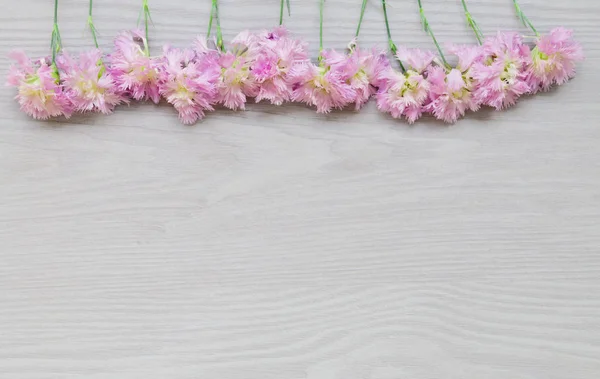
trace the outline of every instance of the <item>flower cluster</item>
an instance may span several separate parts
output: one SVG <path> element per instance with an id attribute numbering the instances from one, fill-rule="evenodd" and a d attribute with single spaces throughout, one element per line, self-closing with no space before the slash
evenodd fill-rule
<path id="1" fill-rule="evenodd" d="M 346 51 L 321 50 L 317 64 L 308 59 L 308 45 L 290 36 L 283 26 L 260 33 L 243 32 L 234 38 L 227 50 L 210 46 L 205 39 L 198 38 L 190 49 L 165 47 L 161 56 L 151 56 L 143 33 L 138 30 L 123 32 L 115 39 L 113 51 L 105 56 L 97 49 L 81 54 L 77 59 L 62 51 L 53 62 L 50 58 L 31 60 L 20 52 L 11 53 L 11 58 L 16 61 L 9 71 L 8 84 L 18 88 L 17 100 L 23 112 L 38 120 L 61 116 L 68 117 L 75 112 L 92 112 L 111 113 L 118 104 L 150 100 L 157 104 L 162 97 L 176 109 L 183 124 L 193 124 L 218 106 L 241 111 L 249 99 L 280 105 L 286 102 L 300 102 L 315 107 L 318 114 L 349 107 L 359 110 L 373 96 L 379 110 L 412 123 L 426 113 L 446 122 L 453 123 L 470 111 L 486 106 L 500 110 L 514 105 L 520 96 L 549 90 L 552 86 L 563 84 L 575 75 L 575 64 L 583 59 L 582 47 L 573 40 L 571 31 L 559 27 L 537 38 L 534 48 L 530 48 L 517 33 L 507 32 L 485 39 L 482 45 L 448 47 L 447 51 L 457 58 L 457 64 L 452 68 L 432 52 L 399 47 L 394 58 L 400 62 L 389 61 L 384 51 L 360 49 L 353 40 Z"/>

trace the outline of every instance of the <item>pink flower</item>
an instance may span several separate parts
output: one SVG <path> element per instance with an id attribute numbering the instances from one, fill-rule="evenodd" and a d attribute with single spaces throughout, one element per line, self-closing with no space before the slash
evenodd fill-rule
<path id="1" fill-rule="evenodd" d="M 385 51 L 373 49 L 370 53 L 366 53 L 363 49 L 358 56 L 358 59 L 362 70 L 368 79 L 371 86 L 375 88 L 375 91 L 384 84 L 384 81 L 381 74 L 391 67 L 390 62 Z"/>
<path id="2" fill-rule="evenodd" d="M 463 116 L 468 109 L 475 111 L 479 106 L 474 100 L 471 94 L 467 78 L 456 68 L 451 69 L 449 73 L 445 72 L 444 68 L 437 66 L 431 68 L 428 75 L 428 80 L 431 84 L 430 95 L 431 102 L 424 108 L 429 112 L 439 119 L 449 123 L 453 123 Z"/>
<path id="3" fill-rule="evenodd" d="M 217 84 L 219 80 L 219 69 L 214 55 L 203 54 L 198 56 L 190 49 L 177 49 L 165 48 L 163 62 L 160 68 L 159 92 L 178 111 L 180 121 L 185 124 L 193 124 L 199 119 L 203 118 L 206 110 L 215 110 L 212 106 L 217 100 Z"/>
<path id="4" fill-rule="evenodd" d="M 381 74 L 387 70 L 390 65 L 388 60 L 385 55 L 385 52 L 379 52 L 375 50 L 370 51 L 361 50 L 354 41 L 349 44 L 350 50 L 349 54 L 338 58 L 339 62 L 335 64 L 339 70 L 344 73 L 345 79 L 356 93 L 356 97 L 354 101 L 356 110 L 359 110 L 376 92 L 382 83 Z"/>
<path id="5" fill-rule="evenodd" d="M 410 49 L 402 47 L 397 49 L 396 57 L 408 67 L 414 71 L 418 73 L 422 73 L 426 71 L 433 61 L 436 56 L 433 52 L 426 50 L 425 51 L 418 49 Z"/>
<path id="6" fill-rule="evenodd" d="M 527 80 L 527 70 L 531 61 L 530 49 L 523 43 L 521 37 L 514 33 L 500 33 L 495 37 L 486 39 L 483 48 L 483 60 L 474 64 L 473 69 L 473 76 L 478 82 L 474 95 L 478 103 L 494 107 L 499 110 L 514 105 L 519 97 L 530 90 Z"/>
<path id="7" fill-rule="evenodd" d="M 539 89 L 546 91 L 554 84 L 562 85 L 575 75 L 575 63 L 583 60 L 583 51 L 581 45 L 572 39 L 572 31 L 561 27 L 552 30 L 549 34 L 539 37 L 536 46 L 532 52 L 532 61 L 530 65 L 529 76 L 529 81 L 532 92 L 536 93 Z"/>
<path id="8" fill-rule="evenodd" d="M 427 79 L 431 85 L 429 95 L 430 101 L 425 108 L 437 118 L 449 123 L 454 123 L 469 110 L 475 111 L 479 109 L 479 104 L 473 96 L 473 91 L 476 85 L 472 73 L 472 66 L 482 58 L 482 49 L 478 46 L 450 46 L 447 50 L 458 57 L 458 62 L 457 66 L 448 72 L 444 68 L 437 66 L 429 69 Z"/>
<path id="9" fill-rule="evenodd" d="M 259 90 L 259 85 L 251 74 L 251 67 L 256 57 L 258 48 L 257 37 L 246 31 L 239 34 L 232 41 L 232 50 L 225 52 L 220 52 L 206 48 L 206 44 L 196 42 L 195 48 L 197 53 L 215 57 L 217 69 L 219 70 L 219 79 L 217 83 L 217 102 L 232 110 L 245 109 L 245 104 L 248 97 L 253 97 L 257 95 Z"/>
<path id="10" fill-rule="evenodd" d="M 138 30 L 122 32 L 115 40 L 115 50 L 113 54 L 108 57 L 110 63 L 109 68 L 110 73 L 114 79 L 120 91 L 123 91 L 136 100 L 151 100 L 155 103 L 159 103 L 160 97 L 158 86 L 158 60 L 150 57 L 147 42 L 142 31 Z"/>
<path id="11" fill-rule="evenodd" d="M 450 53 L 454 55 L 458 58 L 458 62 L 456 67 L 460 72 L 465 73 L 472 71 L 473 66 L 477 63 L 482 63 L 484 56 L 484 51 L 482 46 L 474 45 L 457 45 L 451 44 L 446 47 L 446 50 Z"/>
<path id="12" fill-rule="evenodd" d="M 425 103 L 428 98 L 428 94 L 430 85 L 423 75 L 424 71 L 430 66 L 435 56 L 432 52 L 426 52 L 416 49 L 409 50 L 405 49 L 399 49 L 396 57 L 406 64 L 408 69 L 403 74 L 389 67 L 382 76 L 382 85 L 377 94 L 377 106 L 379 110 L 388 113 L 395 118 L 400 118 L 403 116 L 412 124 L 422 115 Z"/>
<path id="13" fill-rule="evenodd" d="M 283 26 L 279 26 L 270 31 L 259 34 L 257 41 L 259 47 L 269 49 L 275 51 L 282 60 L 279 64 L 283 70 L 289 70 L 293 64 L 305 61 L 308 59 L 308 44 L 300 40 L 290 37 L 288 32 Z"/>
<path id="14" fill-rule="evenodd" d="M 310 105 L 317 106 L 317 113 L 329 113 L 333 108 L 340 109 L 356 100 L 356 92 L 347 81 L 347 75 L 340 67 L 340 54 L 331 51 L 329 52 L 322 52 L 320 64 L 318 66 L 308 62 L 304 62 L 297 65 L 292 69 L 291 78 L 293 84 L 293 88 L 292 100 L 302 102 Z"/>
<path id="15" fill-rule="evenodd" d="M 22 111 L 35 119 L 46 119 L 63 115 L 68 118 L 72 112 L 72 105 L 68 98 L 63 91 L 62 86 L 59 82 L 58 74 L 54 65 L 51 65 L 48 59 L 40 59 L 34 63 L 22 51 L 9 53 L 9 57 L 18 63 L 10 67 L 9 71 L 7 85 L 18 87 L 18 93 L 15 98 L 19 103 Z"/>
<path id="16" fill-rule="evenodd" d="M 278 55 L 274 51 L 268 50 L 263 50 L 256 59 L 252 66 L 252 74 L 259 86 L 258 92 L 255 99 L 256 103 L 262 100 L 269 100 L 272 104 L 279 105 L 286 101 L 288 101 L 291 95 L 291 85 L 286 79 L 286 74 L 282 73 L 278 65 L 279 59 Z"/>
<path id="17" fill-rule="evenodd" d="M 112 76 L 106 69 L 105 65 L 102 60 L 102 54 L 100 50 L 95 49 L 86 53 L 82 53 L 78 62 L 76 61 L 67 54 L 63 54 L 57 61 L 57 65 L 60 71 L 63 84 L 64 90 L 74 106 L 75 110 L 82 112 L 91 111 L 97 111 L 106 114 L 112 113 L 116 105 L 127 101 L 122 92 L 118 89 Z"/>
<path id="18" fill-rule="evenodd" d="M 251 68 L 252 74 L 259 86 L 255 101 L 258 102 L 264 99 L 269 100 L 272 104 L 279 105 L 291 98 L 292 92 L 292 84 L 289 79 L 289 73 L 293 65 L 308 60 L 307 45 L 299 40 L 288 37 L 287 30 L 281 26 L 269 32 L 263 32 L 258 39 L 258 54 Z"/>
<path id="19" fill-rule="evenodd" d="M 259 38 L 263 44 L 265 40 L 267 41 L 271 41 L 275 43 L 281 39 L 284 38 L 290 38 L 288 37 L 289 33 L 285 27 L 286 26 L 280 25 L 268 31 L 263 31 L 260 35 L 259 33 Z"/>
<path id="20" fill-rule="evenodd" d="M 244 109 L 248 97 L 255 96 L 258 88 L 257 83 L 250 77 L 250 68 L 251 62 L 245 56 L 230 52 L 225 52 L 218 58 L 218 64 L 221 69 L 220 81 L 218 85 L 218 101 L 228 108 L 233 110 Z"/>

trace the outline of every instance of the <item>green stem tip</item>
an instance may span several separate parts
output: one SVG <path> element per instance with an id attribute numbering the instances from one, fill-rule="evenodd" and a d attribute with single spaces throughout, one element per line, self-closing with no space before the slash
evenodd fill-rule
<path id="1" fill-rule="evenodd" d="M 138 27 L 141 20 L 142 15 L 143 13 L 144 21 L 145 38 L 146 42 L 145 47 L 145 51 L 144 51 L 147 56 L 149 56 L 149 22 L 153 24 L 149 8 L 148 0 L 142 0 L 142 7 L 140 11 L 140 13 L 138 17 L 138 23 L 137 21 Z"/>
<path id="2" fill-rule="evenodd" d="M 291 16 L 290 1 L 291 0 L 281 0 L 280 5 L 279 24 L 279 25 L 283 25 L 284 6 L 287 7 L 288 15 L 289 16 Z"/>
<path id="3" fill-rule="evenodd" d="M 320 0 L 319 6 L 320 14 L 320 21 L 319 48 L 319 52 L 321 53 L 323 49 L 323 28 L 324 8 L 324 1 L 326 0 Z"/>
<path id="4" fill-rule="evenodd" d="M 360 32 L 360 30 L 365 12 L 366 11 L 367 1 L 369 0 L 363 0 L 362 2 L 361 11 L 358 24 L 355 35 L 355 37 L 358 37 Z"/>
<path id="5" fill-rule="evenodd" d="M 513 0 L 513 2 L 517 15 L 521 21 L 524 25 L 524 26 L 528 27 L 533 31 L 537 38 L 540 35 L 529 19 L 528 19 L 522 11 L 520 6 L 517 0 Z"/>
<path id="6" fill-rule="evenodd" d="M 89 0 L 89 10 L 87 23 L 91 33 L 96 48 L 100 48 L 97 40 L 97 30 L 93 22 L 92 11 L 93 13 L 93 0 Z"/>
<path id="7" fill-rule="evenodd" d="M 61 51 L 62 45 L 60 33 L 58 25 L 58 0 L 54 0 L 54 16 L 51 37 L 52 63 L 55 64 L 57 54 Z"/>
<path id="8" fill-rule="evenodd" d="M 212 32 L 213 19 L 216 20 L 216 36 L 217 40 L 216 42 L 218 50 L 224 51 L 224 46 L 221 27 L 220 24 L 219 9 L 218 4 L 218 0 L 212 0 L 211 6 L 211 10 L 209 19 L 209 23 L 207 35 L 207 40 Z"/>
<path id="9" fill-rule="evenodd" d="M 442 60 L 444 65 L 447 67 L 449 66 L 441 48 L 433 32 L 430 27 L 423 8 L 422 5 L 421 0 L 417 0 L 418 2 L 420 16 L 422 25 L 424 29 L 424 31 L 428 33 L 431 37 L 437 49 L 441 59 Z"/>
<path id="10" fill-rule="evenodd" d="M 478 25 L 472 16 L 467 7 L 466 0 L 461 0 L 464 11 L 466 17 L 467 23 L 469 26 L 473 31 L 477 40 L 480 45 L 483 43 L 484 36 Z"/>
<path id="11" fill-rule="evenodd" d="M 388 39 L 388 45 L 390 50 L 397 60 L 402 71 L 405 72 L 406 70 L 403 64 L 400 59 L 396 56 L 397 52 L 397 48 L 395 44 L 392 39 L 391 34 L 388 17 L 386 0 L 382 0 L 382 6 L 387 35 Z"/>

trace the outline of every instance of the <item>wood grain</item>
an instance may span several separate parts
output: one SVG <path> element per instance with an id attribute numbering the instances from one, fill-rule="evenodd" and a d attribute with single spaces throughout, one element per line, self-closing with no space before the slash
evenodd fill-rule
<path id="1" fill-rule="evenodd" d="M 481 111 L 449 128 L 429 118 L 412 127 L 378 113 L 371 102 L 362 113 L 338 112 L 323 117 L 302 106 L 249 104 L 247 112 L 216 111 L 194 127 L 181 126 L 169 105 L 134 104 L 108 116 L 82 115 L 65 122 L 35 122 L 21 114 L 13 100 L 14 89 L 2 88 L 0 98 L 0 378 L 287 379 L 596 379 L 600 370 L 600 118 L 598 114 L 600 3 L 596 1 L 523 0 L 521 5 L 541 32 L 560 24 L 574 29 L 588 56 L 577 78 L 558 90 L 525 99 L 508 112 Z M 5 78 L 9 51 L 20 46 L 33 55 L 47 54 L 53 2 L 33 0 L 5 3 L 0 18 L 0 74 Z M 157 53 L 166 42 L 183 47 L 206 28 L 210 2 L 150 0 L 154 21 L 151 49 Z M 227 39 L 243 28 L 260 29 L 277 23 L 278 0 L 222 0 L 222 23 Z M 429 21 L 441 42 L 473 42 L 457 0 L 425 0 Z M 325 46 L 343 48 L 354 33 L 361 1 L 328 0 L 326 4 Z M 135 25 L 139 3 L 97 0 L 95 14 L 101 45 L 107 49 L 116 32 Z M 390 0 L 390 15 L 396 43 L 431 48 L 431 42 L 421 30 L 415 2 Z M 75 53 L 92 45 L 85 32 L 86 1 L 61 0 L 60 21 L 65 48 Z M 516 19 L 509 0 L 471 0 L 470 8 L 485 33 L 516 28 L 525 32 Z M 291 30 L 309 41 L 315 54 L 318 35 L 318 1 L 292 1 L 292 18 L 285 21 Z M 379 2 L 370 1 L 360 41 L 365 46 L 386 46 Z"/>

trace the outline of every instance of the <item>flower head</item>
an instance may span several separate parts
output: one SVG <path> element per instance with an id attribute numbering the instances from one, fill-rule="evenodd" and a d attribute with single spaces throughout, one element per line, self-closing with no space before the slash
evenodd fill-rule
<path id="1" fill-rule="evenodd" d="M 116 85 L 111 73 L 106 70 L 106 66 L 102 60 L 102 54 L 100 50 L 95 49 L 86 53 L 82 53 L 78 62 L 66 53 L 59 57 L 57 63 L 63 82 L 64 90 L 73 104 L 75 110 L 82 112 L 91 111 L 97 111 L 106 114 L 111 113 L 117 104 L 126 102 L 126 98 Z"/>
<path id="2" fill-rule="evenodd" d="M 12 65 L 9 70 L 8 79 L 7 84 L 18 88 L 18 93 L 14 99 L 17 99 L 23 112 L 36 119 L 46 119 L 63 115 L 68 118 L 72 112 L 72 105 L 65 93 L 60 83 L 56 66 L 51 64 L 48 59 L 43 59 L 33 62 L 26 56 L 24 52 L 16 51 L 9 54 L 9 57 L 16 61 L 16 65 Z"/>
<path id="3" fill-rule="evenodd" d="M 251 67 L 256 57 L 258 47 L 256 36 L 246 31 L 244 31 L 236 36 L 232 41 L 230 50 L 222 52 L 208 49 L 205 45 L 196 42 L 196 53 L 214 57 L 216 60 L 216 65 L 219 70 L 219 79 L 217 83 L 217 102 L 232 110 L 245 109 L 245 104 L 248 97 L 253 97 L 257 95 L 259 87 L 258 83 L 251 74 Z"/>
<path id="4" fill-rule="evenodd" d="M 350 50 L 349 55 L 339 57 L 336 64 L 341 72 L 343 72 L 345 79 L 350 85 L 355 92 L 356 96 L 354 102 L 356 110 L 359 110 L 363 105 L 367 103 L 370 97 L 376 93 L 377 89 L 381 86 L 382 82 L 381 74 L 387 70 L 390 65 L 388 60 L 385 55 L 385 52 L 373 50 L 369 51 L 360 49 L 354 41 L 349 44 Z"/>
<path id="5" fill-rule="evenodd" d="M 437 118 L 449 123 L 453 123 L 463 116 L 467 110 L 477 110 L 479 106 L 475 101 L 471 92 L 471 87 L 468 78 L 460 70 L 453 68 L 447 73 L 442 67 L 436 66 L 429 71 L 428 80 L 431 84 L 430 95 L 430 102 L 426 105 L 426 110 L 433 114 Z"/>
<path id="6" fill-rule="evenodd" d="M 162 96 L 178 111 L 180 121 L 185 124 L 192 124 L 204 117 L 205 111 L 214 109 L 211 105 L 217 102 L 217 84 L 219 80 L 219 71 L 215 57 L 207 54 L 197 55 L 192 49 L 175 49 L 166 47 L 164 51 L 164 57 L 159 72 L 159 90 Z"/>
<path id="7" fill-rule="evenodd" d="M 426 106 L 426 110 L 431 113 L 437 118 L 446 122 L 453 123 L 465 114 L 467 110 L 475 111 L 479 109 L 479 104 L 473 94 L 477 84 L 472 75 L 472 68 L 474 64 L 482 59 L 482 49 L 478 46 L 462 46 L 452 45 L 447 50 L 458 57 L 458 63 L 456 67 L 448 71 L 439 66 L 433 67 L 429 70 L 427 78 L 430 84 L 429 102 Z"/>
<path id="8" fill-rule="evenodd" d="M 499 33 L 494 37 L 486 39 L 483 46 L 483 59 L 479 62 L 475 63 L 473 67 L 473 76 L 478 82 L 474 95 L 479 103 L 501 109 L 514 105 L 519 97 L 530 90 L 527 80 L 527 72 L 531 59 L 530 48 L 522 43 L 522 38 L 515 33 Z"/>
<path id="9" fill-rule="evenodd" d="M 349 83 L 347 79 L 347 75 L 341 67 L 340 64 L 343 55 L 332 51 L 327 52 L 322 52 L 319 65 L 315 65 L 309 62 L 306 62 L 295 65 L 290 76 L 293 84 L 292 100 L 302 102 L 310 105 L 317 106 L 317 113 L 328 113 L 333 109 L 341 109 L 356 100 L 356 91 Z"/>
<path id="10" fill-rule="evenodd" d="M 392 117 L 397 118 L 405 117 L 409 123 L 413 123 L 422 115 L 425 103 L 427 100 L 430 87 L 429 81 L 425 79 L 424 73 L 431 65 L 435 56 L 433 53 L 416 49 L 399 49 L 396 57 L 408 65 L 407 70 L 403 73 L 397 71 L 389 67 L 382 76 L 382 85 L 377 94 L 377 105 L 379 110 L 389 113 Z"/>
<path id="11" fill-rule="evenodd" d="M 308 56 L 306 44 L 299 40 L 289 37 L 286 29 L 282 27 L 278 27 L 271 31 L 262 33 L 257 39 L 258 47 L 258 52 L 254 62 L 251 67 L 252 75 L 259 85 L 258 94 L 257 92 L 255 101 L 268 100 L 273 104 L 280 105 L 291 98 L 292 92 L 292 84 L 289 79 L 289 75 L 292 65 L 306 61 Z"/>
<path id="12" fill-rule="evenodd" d="M 401 47 L 397 49 L 396 57 L 401 61 L 405 63 L 411 70 L 420 74 L 424 72 L 430 67 L 436 56 L 434 53 L 428 50 L 412 49 Z"/>
<path id="13" fill-rule="evenodd" d="M 535 47 L 532 52 L 532 59 L 529 72 L 529 81 L 532 92 L 536 92 L 540 89 L 547 90 L 554 84 L 562 85 L 575 75 L 575 64 L 583 59 L 583 51 L 581 45 L 572 39 L 572 31 L 560 27 L 551 30 L 549 34 L 539 37 Z"/>
<path id="14" fill-rule="evenodd" d="M 484 51 L 482 46 L 476 45 L 459 45 L 451 44 L 446 47 L 446 49 L 448 52 L 456 56 L 458 60 L 456 68 L 463 73 L 472 71 L 473 66 L 477 63 L 482 63 L 484 56 Z"/>
<path id="15" fill-rule="evenodd" d="M 115 52 L 108 57 L 109 63 L 109 70 L 119 89 L 127 94 L 136 100 L 151 100 L 155 103 L 159 103 L 160 97 L 158 86 L 158 68 L 159 64 L 158 59 L 151 58 L 149 54 L 147 42 L 142 31 L 138 30 L 124 32 L 117 36 L 114 43 L 115 47 Z"/>

